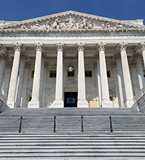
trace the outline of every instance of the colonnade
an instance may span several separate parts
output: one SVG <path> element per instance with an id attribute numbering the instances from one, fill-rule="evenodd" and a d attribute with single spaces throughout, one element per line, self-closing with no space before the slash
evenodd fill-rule
<path id="1" fill-rule="evenodd" d="M 133 92 L 130 74 L 126 50 L 126 43 L 118 43 L 117 47 L 119 54 L 116 54 L 116 61 L 118 76 L 118 84 L 120 99 L 121 106 L 125 105 L 125 106 L 129 108 L 133 105 Z M 14 57 L 13 62 L 10 81 L 9 86 L 8 98 L 7 103 L 10 108 L 14 108 L 15 106 L 19 106 L 22 93 L 22 81 L 24 77 L 24 70 L 26 55 L 20 54 L 23 48 L 23 44 L 18 43 L 14 45 L 15 49 Z M 97 67 L 98 87 L 99 105 L 103 107 L 112 107 L 112 102 L 110 101 L 107 74 L 105 54 L 105 49 L 106 43 L 98 43 L 96 52 L 98 56 L 96 60 L 97 62 Z M 29 108 L 40 108 L 40 86 L 42 76 L 41 75 L 41 70 L 43 63 L 42 58 L 43 48 L 43 44 L 38 43 L 34 45 L 36 49 L 35 68 L 33 84 L 32 93 L 32 98 L 28 105 Z M 85 80 L 84 52 L 85 46 L 82 42 L 77 44 L 78 56 L 78 103 L 77 107 L 81 108 L 89 107 L 88 103 L 86 99 Z M 64 44 L 60 43 L 57 43 L 57 61 L 56 84 L 55 99 L 53 103 L 53 108 L 58 108 L 56 107 L 62 108 L 64 107 L 63 88 L 63 50 Z M 139 82 L 140 90 L 145 86 L 145 84 L 143 73 L 143 69 L 141 63 L 141 57 L 143 57 L 144 67 L 145 65 L 145 43 L 139 44 L 139 48 L 141 51 L 141 55 L 142 56 L 138 55 L 136 62 Z M 6 59 L 4 54 L 1 59 L 0 70 L 0 88 L 1 90 L 4 73 L 5 63 Z M 124 83 L 125 94 L 126 98 L 125 104 L 123 98 L 123 89 L 122 87 Z M 19 94 L 17 96 L 17 101 L 15 101 L 16 87 Z M 19 80 L 18 77 L 18 71 L 19 73 Z M 18 82 L 18 87 L 17 85 Z"/>

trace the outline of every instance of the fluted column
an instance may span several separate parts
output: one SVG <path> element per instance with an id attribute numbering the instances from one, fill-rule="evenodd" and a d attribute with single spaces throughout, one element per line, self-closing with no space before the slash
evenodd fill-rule
<path id="1" fill-rule="evenodd" d="M 138 75 L 136 67 L 136 60 L 134 59 L 134 55 L 129 61 L 130 73 L 132 82 L 133 94 L 135 97 L 136 93 L 137 95 L 139 91 L 140 93 L 140 89 L 138 81 Z M 137 58 L 136 55 L 135 58 Z"/>
<path id="2" fill-rule="evenodd" d="M 40 91 L 40 85 L 41 73 L 42 57 L 42 49 L 43 45 L 39 43 L 34 45 L 36 46 L 36 54 L 35 65 L 34 76 L 33 85 L 32 94 L 32 98 L 28 105 L 28 108 L 38 108 L 40 107 L 40 103 L 39 99 L 40 95 L 39 97 Z"/>
<path id="3" fill-rule="evenodd" d="M 100 71 L 100 67 L 99 56 L 97 56 L 97 73 L 98 87 L 98 97 L 99 107 L 102 107 L 102 98 L 101 85 L 101 80 Z"/>
<path id="4" fill-rule="evenodd" d="M 17 84 L 18 84 L 17 90 L 16 101 L 16 106 L 19 107 L 20 107 L 21 100 L 22 94 L 23 83 L 24 75 L 25 61 L 26 57 L 27 56 L 23 55 L 22 54 L 20 62 L 20 66 L 18 80 Z"/>
<path id="5" fill-rule="evenodd" d="M 1 92 L 3 82 L 4 74 L 6 61 L 8 58 L 6 55 L 2 55 L 1 57 L 0 70 L 0 90 Z"/>
<path id="6" fill-rule="evenodd" d="M 102 107 L 106 108 L 110 107 L 109 108 L 113 106 L 111 100 L 110 102 L 109 93 L 109 89 L 108 85 L 107 72 L 106 66 L 105 53 L 105 44 L 103 43 L 99 43 L 98 45 L 99 53 L 100 69 L 101 82 L 102 94 Z"/>
<path id="7" fill-rule="evenodd" d="M 115 59 L 116 57 L 117 74 L 118 72 L 117 77 L 118 83 L 119 93 L 119 97 L 120 107 L 124 107 L 124 103 L 123 90 L 123 75 L 122 70 L 121 59 L 120 54 L 118 55 L 116 55 Z"/>
<path id="8" fill-rule="evenodd" d="M 80 43 L 78 45 L 78 100 L 77 107 L 80 108 L 84 108 L 89 107 L 88 103 L 86 99 L 86 93 L 85 78 L 85 73 L 84 58 L 84 44 Z"/>
<path id="9" fill-rule="evenodd" d="M 9 87 L 8 99 L 7 104 L 10 108 L 14 108 L 15 106 L 15 96 L 16 88 L 18 73 L 19 68 L 20 54 L 22 46 L 23 45 L 16 43 L 18 44 L 13 45 L 15 46 L 15 50 L 13 63 L 11 75 Z"/>
<path id="10" fill-rule="evenodd" d="M 60 43 L 58 44 L 57 45 L 57 64 L 56 79 L 56 88 L 55 97 L 55 101 L 53 102 L 53 106 L 56 108 L 62 108 L 64 107 L 63 92 L 63 45 L 64 44 Z"/>
<path id="11" fill-rule="evenodd" d="M 23 83 L 22 96 L 21 107 L 23 108 L 27 108 L 28 107 L 27 94 L 28 81 L 29 77 L 29 73 L 31 72 L 30 67 L 31 67 L 31 63 L 30 62 L 26 62 L 25 65 L 25 70 Z"/>
<path id="12" fill-rule="evenodd" d="M 143 71 L 141 59 L 140 55 L 138 55 L 136 61 L 137 72 L 139 84 L 140 91 L 141 90 L 145 87 L 145 80 L 143 75 Z"/>
<path id="13" fill-rule="evenodd" d="M 126 49 L 126 44 L 124 43 L 120 43 L 118 46 L 118 47 L 120 50 L 121 60 L 122 66 L 123 76 L 125 89 L 126 99 L 126 107 L 131 108 L 132 105 L 134 104 L 133 97 L 132 83 L 131 82 L 130 73 L 128 63 Z"/>
<path id="14" fill-rule="evenodd" d="M 145 41 L 144 43 L 140 43 L 139 46 L 140 50 L 141 48 L 141 53 L 143 58 L 144 68 L 145 66 Z"/>

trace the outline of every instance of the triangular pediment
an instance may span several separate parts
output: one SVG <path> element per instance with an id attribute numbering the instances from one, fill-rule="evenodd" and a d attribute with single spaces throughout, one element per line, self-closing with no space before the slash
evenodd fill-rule
<path id="1" fill-rule="evenodd" d="M 46 32 L 89 32 L 91 31 L 96 32 L 101 31 L 112 32 L 116 32 L 121 31 L 119 32 L 132 31 L 143 31 L 145 30 L 145 26 L 143 25 L 138 24 L 134 24 L 127 22 L 125 22 L 118 20 L 92 15 L 73 11 L 66 11 L 68 12 L 64 12 L 46 16 L 32 19 L 19 22 L 3 26 L 3 29 L 0 30 L 5 32 L 9 31 L 20 32 L 41 32 L 39 31 Z"/>

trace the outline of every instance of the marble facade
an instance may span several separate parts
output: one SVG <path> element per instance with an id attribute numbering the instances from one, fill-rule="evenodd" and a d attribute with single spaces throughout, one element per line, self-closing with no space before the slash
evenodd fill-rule
<path id="1" fill-rule="evenodd" d="M 66 107 L 64 101 L 66 92 L 73 92 L 77 93 L 77 108 L 84 108 L 89 107 L 89 100 L 93 99 L 98 101 L 99 107 L 126 107 L 130 108 L 134 103 L 134 96 L 145 87 L 144 71 L 145 63 L 145 27 L 142 20 L 128 21 L 121 21 L 82 13 L 70 11 L 19 22 L 6 22 L 0 25 L 0 54 L 1 58 L 0 65 L 0 85 L 2 94 L 5 96 L 5 101 L 10 108 L 18 107 L 27 108 L 37 108 L 42 107 L 61 108 Z M 68 66 L 71 64 L 74 68 L 74 76 L 68 76 Z M 92 74 L 89 76 L 85 76 L 88 70 Z"/>

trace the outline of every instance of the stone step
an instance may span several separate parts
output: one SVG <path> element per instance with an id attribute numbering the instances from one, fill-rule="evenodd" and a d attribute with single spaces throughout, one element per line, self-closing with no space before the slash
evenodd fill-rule
<path id="1" fill-rule="evenodd" d="M 28 157 L 26 158 L 32 157 L 32 158 L 36 157 L 38 158 L 45 157 L 49 158 L 47 157 L 89 157 L 87 158 L 92 157 L 98 157 L 96 158 L 103 157 L 113 157 L 111 158 L 116 157 L 143 157 L 141 158 L 145 157 L 145 153 L 105 153 L 107 152 L 99 153 L 83 153 L 85 152 L 81 153 L 76 152 L 72 153 L 57 153 L 57 151 L 54 155 L 54 153 L 36 153 L 30 152 L 32 153 L 24 153 L 26 154 L 22 153 L 2 153 L 0 154 L 0 158 L 8 158 L 13 157 L 18 158 L 16 157 L 20 158 L 21 156 L 21 158 Z"/>
<path id="2" fill-rule="evenodd" d="M 145 153 L 145 149 L 114 149 L 116 148 L 108 149 L 93 149 L 95 148 L 87 149 L 82 149 L 80 148 L 76 150 L 75 148 L 73 149 L 63 148 L 65 149 L 57 149 L 57 152 L 56 149 L 42 149 L 38 148 L 38 149 L 11 149 L 7 150 L 5 149 L 1 150 L 3 149 L 0 150 L 0 155 L 6 153 L 10 154 L 13 153 L 13 154 L 20 153 L 28 154 L 31 153 L 45 153 L 43 154 L 50 153 L 54 153 L 52 154 L 60 153 L 64 154 L 65 153 L 106 153 L 104 154 L 109 153 Z"/>
<path id="3" fill-rule="evenodd" d="M 9 143 L 11 142 L 7 143 L 0 144 L 0 146 L 15 146 L 15 145 L 19 146 L 17 145 L 22 146 L 43 146 L 41 145 L 48 146 L 115 146 L 113 147 L 118 146 L 125 146 L 123 145 L 128 146 L 145 146 L 145 143 L 139 142 L 141 143 L 133 142 L 129 142 L 125 143 L 121 142 L 111 142 L 105 143 L 107 142 L 97 143 L 98 142 L 94 143 L 96 142 L 81 143 L 73 142 L 75 143 L 66 143 L 68 142 L 61 143 L 57 142 L 59 143 L 45 143 L 39 142 L 41 143 L 37 142 L 39 143 L 35 142 L 30 142 L 24 143 L 26 142 L 14 143 Z"/>

